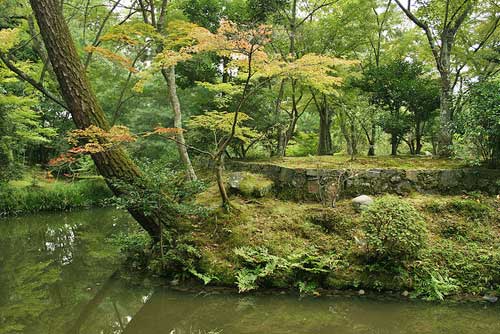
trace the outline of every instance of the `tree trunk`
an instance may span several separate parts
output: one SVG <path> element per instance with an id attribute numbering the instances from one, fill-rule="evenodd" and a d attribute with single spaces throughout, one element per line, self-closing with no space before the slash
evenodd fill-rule
<path id="1" fill-rule="evenodd" d="M 372 124 L 371 131 L 371 138 L 368 139 L 369 146 L 368 155 L 369 156 L 375 156 L 375 149 L 376 141 L 375 143 L 376 133 L 376 125 Z"/>
<path id="2" fill-rule="evenodd" d="M 398 136 L 394 134 L 392 134 L 391 137 L 391 154 L 392 156 L 396 156 L 397 154 L 398 145 L 399 143 Z"/>
<path id="3" fill-rule="evenodd" d="M 440 109 L 440 129 L 438 141 L 438 152 L 440 156 L 447 157 L 451 156 L 452 152 L 452 132 L 451 128 L 452 114 L 452 105 L 451 88 L 451 84 L 448 71 L 446 71 L 441 73 L 441 86 Z M 449 63 L 449 54 L 447 62 Z"/>
<path id="4" fill-rule="evenodd" d="M 500 136 L 495 136 L 492 138 L 491 139 L 494 144 L 492 151 L 491 162 L 491 167 L 495 168 L 499 168 L 500 166 Z"/>
<path id="5" fill-rule="evenodd" d="M 286 150 L 285 145 L 285 130 L 281 123 L 281 115 L 282 113 L 281 108 L 281 104 L 283 99 L 285 83 L 285 80 L 283 79 L 280 84 L 280 88 L 276 102 L 275 111 L 278 118 L 277 148 L 276 155 L 280 157 L 283 157 Z"/>
<path id="6" fill-rule="evenodd" d="M 324 105 L 319 111 L 320 117 L 320 127 L 319 140 L 318 155 L 333 155 L 333 148 L 331 136 L 331 123 L 332 125 L 331 113 L 328 106 Z"/>
<path id="7" fill-rule="evenodd" d="M 108 131 L 110 127 L 99 104 L 87 78 L 68 28 L 64 19 L 61 6 L 59 0 L 30 0 L 31 6 L 36 17 L 45 46 L 55 74 L 57 78 L 63 98 L 71 113 L 76 126 L 82 130 L 93 125 Z M 91 155 L 99 172 L 103 176 L 110 187 L 117 196 L 125 195 L 124 190 L 115 186 L 113 181 L 117 180 L 132 187 L 143 189 L 141 172 L 128 156 L 124 150 L 119 148 Z M 130 213 L 155 241 L 159 240 L 160 228 L 156 218 L 167 219 L 159 211 L 150 216 L 138 209 L 129 209 Z"/>
<path id="8" fill-rule="evenodd" d="M 223 155 L 219 156 L 215 159 L 215 163 L 216 175 L 217 183 L 222 202 L 222 206 L 225 210 L 229 210 L 230 202 L 224 182 L 223 176 L 224 164 L 223 159 Z"/>
<path id="9" fill-rule="evenodd" d="M 180 132 L 176 134 L 176 142 L 178 150 L 180 157 L 183 162 L 186 169 L 187 177 L 191 182 L 197 180 L 197 177 L 193 167 L 188 153 L 184 136 L 183 132 L 181 107 L 177 93 L 176 86 L 175 67 L 171 67 L 168 69 L 162 69 L 162 74 L 167 82 L 168 88 L 169 98 L 172 108 L 174 112 L 174 128 L 180 129 Z"/>

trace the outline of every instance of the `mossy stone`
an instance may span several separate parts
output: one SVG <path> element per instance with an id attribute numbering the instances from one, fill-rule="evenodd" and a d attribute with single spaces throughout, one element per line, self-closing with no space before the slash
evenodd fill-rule
<path id="1" fill-rule="evenodd" d="M 248 198 L 259 198 L 266 197 L 272 194 L 272 192 L 274 185 L 273 181 L 261 175 L 254 174 L 250 173 L 243 172 L 239 173 L 233 173 L 230 177 L 229 185 L 232 192 L 238 193 Z"/>

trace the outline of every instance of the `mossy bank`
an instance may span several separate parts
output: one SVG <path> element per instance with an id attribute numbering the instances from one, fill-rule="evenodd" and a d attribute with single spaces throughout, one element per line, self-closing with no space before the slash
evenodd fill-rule
<path id="1" fill-rule="evenodd" d="M 500 294 L 500 203 L 497 198 L 479 195 L 450 196 L 416 195 L 404 198 L 389 196 L 376 196 L 374 205 L 362 210 L 355 208 L 349 200 L 340 200 L 334 209 L 315 203 L 303 203 L 279 200 L 273 197 L 251 198 L 254 196 L 233 195 L 232 202 L 233 208 L 229 214 L 220 210 L 216 187 L 212 187 L 198 197 L 197 202 L 208 209 L 208 218 L 193 222 L 186 221 L 184 227 L 186 232 L 172 244 L 165 239 L 162 255 L 145 260 L 150 252 L 144 253 L 147 240 L 141 233 L 122 241 L 123 249 L 132 254 L 130 263 L 137 267 L 149 268 L 171 280 L 197 277 L 210 285 L 237 286 L 241 292 L 264 288 L 292 288 L 304 293 L 316 294 L 325 289 L 345 290 L 388 291 L 400 293 L 405 296 L 435 300 L 453 296 L 493 297 Z"/>

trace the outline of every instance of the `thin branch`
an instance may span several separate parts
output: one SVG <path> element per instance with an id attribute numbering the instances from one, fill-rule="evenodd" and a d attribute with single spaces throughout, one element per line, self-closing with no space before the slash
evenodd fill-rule
<path id="1" fill-rule="evenodd" d="M 60 100 L 57 97 L 47 90 L 39 83 L 21 70 L 12 63 L 4 53 L 0 51 L 0 58 L 7 67 L 13 72 L 22 80 L 30 84 L 31 85 L 49 99 L 66 110 L 70 111 L 68 107 Z"/>
<path id="2" fill-rule="evenodd" d="M 119 4 L 121 0 L 118 0 L 108 12 L 106 16 L 104 18 L 95 37 L 94 41 L 91 45 L 96 46 L 99 44 L 99 40 L 106 24 L 112 14 Z M 89 52 L 87 55 L 84 65 L 84 68 L 87 69 L 90 63 L 93 53 L 94 52 Z"/>
<path id="3" fill-rule="evenodd" d="M 305 17 L 297 24 L 296 25 L 297 28 L 301 26 L 303 24 L 310 18 L 318 11 L 323 8 L 334 4 L 340 1 L 338 0 L 334 1 L 332 1 L 324 3 L 320 5 L 315 8 Z"/>

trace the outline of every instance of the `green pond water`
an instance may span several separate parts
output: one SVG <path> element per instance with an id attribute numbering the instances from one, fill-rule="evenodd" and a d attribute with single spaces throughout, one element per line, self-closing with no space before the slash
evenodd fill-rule
<path id="1" fill-rule="evenodd" d="M 0 219 L 0 334 L 11 333 L 43 334 L 50 333 L 111 334 L 126 333 L 135 334 L 264 333 L 275 334 L 282 333 L 341 334 L 360 333 L 379 334 L 414 333 L 419 334 L 500 333 L 500 306 L 487 304 L 440 304 L 364 297 L 337 297 L 301 298 L 290 295 L 262 294 L 242 295 L 210 289 L 188 292 L 178 287 L 174 290 L 148 278 L 116 274 L 122 260 L 117 248 L 110 240 L 111 236 L 127 232 L 133 223 L 128 215 L 117 210 L 101 209 L 63 214 L 41 214 L 23 218 Z"/>

